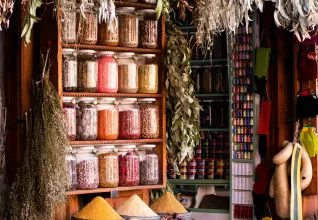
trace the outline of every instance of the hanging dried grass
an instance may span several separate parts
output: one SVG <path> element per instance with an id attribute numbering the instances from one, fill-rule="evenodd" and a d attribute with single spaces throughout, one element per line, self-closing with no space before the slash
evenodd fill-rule
<path id="1" fill-rule="evenodd" d="M 59 98 L 56 90 L 49 80 L 49 75 L 50 65 L 47 64 L 48 52 L 45 60 L 42 55 L 43 71 L 41 80 L 33 83 L 33 110 L 28 116 L 26 113 L 26 130 L 27 136 L 25 153 L 22 165 L 17 174 L 11 189 L 10 198 L 10 220 L 19 220 L 23 219 L 34 220 L 44 219 L 48 220 L 53 219 L 55 212 L 55 208 L 59 205 L 63 205 L 65 201 L 65 187 L 67 184 L 67 176 L 65 160 L 65 150 L 69 143 L 66 132 L 64 116 L 59 102 Z"/>

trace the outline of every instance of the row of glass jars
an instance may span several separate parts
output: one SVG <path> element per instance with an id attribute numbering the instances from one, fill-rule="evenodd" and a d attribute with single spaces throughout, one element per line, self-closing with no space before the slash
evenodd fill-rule
<path id="1" fill-rule="evenodd" d="M 133 48 L 140 47 L 153 49 L 158 47 L 158 22 L 155 16 L 154 10 L 150 9 L 135 10 L 133 7 L 121 7 L 116 10 L 118 17 L 118 25 L 116 24 L 102 23 L 98 24 L 97 12 L 92 5 L 87 7 L 83 12 L 81 9 L 75 9 L 71 3 L 69 7 L 66 6 L 62 8 L 62 41 L 65 43 L 73 43 L 77 42 L 81 44 L 95 45 L 96 44 L 108 46 L 132 47 Z"/>
<path id="2" fill-rule="evenodd" d="M 125 0 L 125 2 L 132 2 L 136 3 L 137 2 L 149 4 L 156 4 L 157 1 L 155 0 Z M 64 3 L 81 4 L 82 2 L 82 0 L 61 0 L 61 5 L 66 4 Z M 98 0 L 86 0 L 86 2 L 90 4 L 95 4 L 93 5 L 98 6 L 100 5 L 100 1 Z"/>
<path id="3" fill-rule="evenodd" d="M 159 183 L 159 162 L 157 153 L 154 151 L 155 145 L 138 145 L 137 149 L 135 145 L 125 145 L 116 147 L 112 145 L 106 145 L 102 146 L 80 146 L 68 149 L 66 160 L 67 169 L 69 174 L 67 190 L 82 189 L 80 190 L 94 189 L 101 187 L 134 186 L 139 185 L 154 185 Z"/>
<path id="4" fill-rule="evenodd" d="M 94 98 L 82 97 L 77 99 L 78 104 L 75 104 L 73 97 L 63 97 L 63 108 L 65 116 L 68 135 L 70 140 L 114 140 L 118 138 L 121 139 L 154 139 L 159 137 L 159 107 L 153 103 L 157 100 L 153 98 L 138 99 L 138 104 L 136 98 L 132 98 L 120 99 L 118 107 L 115 103 L 115 98 L 99 98 L 97 106 Z"/>
<path id="5" fill-rule="evenodd" d="M 134 53 L 116 53 L 108 51 L 96 52 L 92 50 L 78 50 L 78 56 L 76 51 L 72 49 L 63 49 L 62 75 L 63 83 L 63 91 L 68 92 L 73 92 L 77 91 L 82 92 L 90 92 L 113 93 L 119 92 L 122 93 L 158 93 L 158 66 L 155 54 L 140 54 L 136 57 Z"/>

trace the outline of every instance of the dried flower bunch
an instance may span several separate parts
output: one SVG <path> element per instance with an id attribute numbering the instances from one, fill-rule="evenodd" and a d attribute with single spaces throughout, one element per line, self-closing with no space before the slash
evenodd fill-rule
<path id="1" fill-rule="evenodd" d="M 10 18 L 13 13 L 14 3 L 16 1 L 12 0 L 0 0 L 0 30 L 2 30 L 2 27 L 7 28 L 9 27 Z"/>
<path id="2" fill-rule="evenodd" d="M 10 211 L 9 215 L 11 220 L 19 220 L 23 219 L 34 220 L 44 219 L 49 220 L 54 218 L 55 208 L 59 205 L 64 205 L 65 199 L 65 189 L 67 185 L 67 175 L 65 158 L 66 152 L 66 148 L 69 144 L 67 135 L 64 115 L 59 102 L 59 98 L 56 89 L 49 80 L 49 76 L 48 53 L 45 60 L 42 57 L 43 65 L 43 74 L 41 80 L 34 83 L 32 112 L 28 116 L 26 113 L 26 132 L 27 136 L 25 152 L 22 164 L 18 172 L 12 185 L 10 196 Z"/>

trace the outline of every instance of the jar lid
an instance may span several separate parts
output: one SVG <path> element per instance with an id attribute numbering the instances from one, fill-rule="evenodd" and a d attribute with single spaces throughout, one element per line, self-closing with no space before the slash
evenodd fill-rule
<path id="1" fill-rule="evenodd" d="M 89 153 L 93 152 L 94 148 L 94 146 L 88 145 L 78 145 L 80 146 L 75 146 L 77 147 L 73 149 L 77 152 L 75 153 Z"/>
<path id="2" fill-rule="evenodd" d="M 116 54 L 112 51 L 100 51 L 95 54 L 98 56 L 109 55 L 113 55 Z"/>
<path id="3" fill-rule="evenodd" d="M 153 58 L 157 56 L 154 54 L 141 54 L 137 57 L 140 58 Z"/>
<path id="4" fill-rule="evenodd" d="M 152 14 L 150 13 L 154 14 L 155 12 L 154 11 L 156 10 L 150 9 L 142 9 L 135 11 L 139 14 Z"/>
<path id="5" fill-rule="evenodd" d="M 154 102 L 157 100 L 154 98 L 141 98 L 137 100 L 139 101 L 137 102 Z"/>
<path id="6" fill-rule="evenodd" d="M 130 57 L 135 55 L 135 53 L 131 52 L 125 52 L 121 53 L 116 53 L 116 56 L 119 57 Z"/>
<path id="7" fill-rule="evenodd" d="M 63 53 L 68 53 L 75 52 L 75 50 L 73 49 L 69 49 L 65 48 L 67 49 L 62 49 L 62 53 L 65 54 Z"/>
<path id="8" fill-rule="evenodd" d="M 116 98 L 106 97 L 101 97 L 103 98 L 98 98 L 98 103 L 112 103 L 116 101 Z"/>
<path id="9" fill-rule="evenodd" d="M 124 98 L 120 100 L 121 105 L 123 103 L 133 103 L 137 101 L 137 98 Z"/>
<path id="10" fill-rule="evenodd" d="M 80 54 L 89 53 L 87 54 L 92 54 L 97 53 L 93 50 L 79 50 L 78 53 Z"/>
<path id="11" fill-rule="evenodd" d="M 79 97 L 78 99 L 77 97 L 77 102 L 82 102 L 80 101 L 87 102 L 94 102 L 95 100 L 95 98 L 89 97 Z"/>
<path id="12" fill-rule="evenodd" d="M 136 145 L 122 145 L 118 146 L 119 151 L 120 150 L 124 150 L 135 149 L 136 147 Z"/>
<path id="13" fill-rule="evenodd" d="M 134 12 L 135 10 L 135 8 L 133 7 L 119 7 L 119 9 L 118 7 L 116 11 L 119 13 L 130 12 Z"/>
<path id="14" fill-rule="evenodd" d="M 138 149 L 145 149 L 150 148 L 154 148 L 157 146 L 154 144 L 146 144 L 142 145 L 138 145 Z"/>
<path id="15" fill-rule="evenodd" d="M 74 99 L 74 97 L 64 97 L 62 98 L 63 102 L 72 102 Z"/>
<path id="16" fill-rule="evenodd" d="M 116 148 L 115 147 L 115 145 L 99 145 L 94 147 L 96 148 L 96 149 L 100 151 L 101 150 L 108 150 Z"/>

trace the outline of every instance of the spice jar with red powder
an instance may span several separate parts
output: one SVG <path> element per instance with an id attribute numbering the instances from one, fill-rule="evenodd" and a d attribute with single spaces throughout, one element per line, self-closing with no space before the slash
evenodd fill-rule
<path id="1" fill-rule="evenodd" d="M 139 158 L 139 154 L 135 151 L 136 147 L 135 145 L 123 145 L 118 148 L 119 162 L 119 185 L 122 186 L 137 186 L 139 183 L 139 163 L 140 159 Z"/>
<path id="2" fill-rule="evenodd" d="M 77 181 L 77 189 L 87 190 L 88 189 L 95 189 L 98 187 L 99 183 L 98 161 L 98 160 L 97 156 L 93 153 L 95 147 L 91 146 L 79 146 L 73 150 L 77 151 L 76 152 L 76 159 Z"/>
<path id="3" fill-rule="evenodd" d="M 157 100 L 153 98 L 141 98 L 143 99 L 138 99 L 138 103 L 140 107 L 140 118 L 141 136 L 139 137 L 146 139 L 154 139 L 159 137 L 159 110 L 158 106 L 153 103 Z"/>
<path id="4" fill-rule="evenodd" d="M 78 39 L 80 44 L 94 45 L 97 43 L 98 33 L 98 29 L 97 12 L 94 8 L 94 4 L 85 4 L 85 8 L 83 12 L 79 9 L 76 10 L 77 18 L 77 27 Z"/>
<path id="5" fill-rule="evenodd" d="M 108 51 L 97 52 L 98 72 L 98 79 L 97 92 L 106 93 L 116 93 L 118 90 L 118 68 L 117 63 L 114 57 L 114 52 Z"/>
<path id="6" fill-rule="evenodd" d="M 117 105 L 115 105 L 115 98 L 100 98 L 98 101 L 97 110 L 98 108 L 98 139 L 101 140 L 114 140 L 118 138 L 119 126 L 119 113 Z"/>
<path id="7" fill-rule="evenodd" d="M 137 103 L 136 104 L 137 100 L 136 98 L 125 98 L 127 99 L 123 99 L 120 101 L 119 110 L 119 138 L 122 139 L 136 139 L 140 138 L 140 112 L 139 107 Z"/>
<path id="8" fill-rule="evenodd" d="M 119 53 L 117 54 L 118 70 L 118 92 L 121 93 L 137 93 L 138 89 L 138 81 L 137 66 L 136 62 L 134 58 L 134 53 L 128 53 Z"/>
<path id="9" fill-rule="evenodd" d="M 76 139 L 76 108 L 75 101 L 73 97 L 63 97 L 63 110 L 65 117 L 66 123 L 66 127 L 69 139 L 70 140 L 72 141 Z"/>
<path id="10" fill-rule="evenodd" d="M 151 185 L 158 184 L 159 180 L 159 163 L 158 156 L 154 149 L 157 145 L 146 144 L 148 145 L 138 145 L 138 151 L 140 158 L 140 185 Z"/>
<path id="11" fill-rule="evenodd" d="M 105 145 L 101 146 L 96 146 L 97 151 L 99 168 L 99 186 L 102 187 L 117 187 L 119 183 L 119 172 L 118 155 L 114 150 L 115 146 L 113 145 Z"/>

